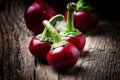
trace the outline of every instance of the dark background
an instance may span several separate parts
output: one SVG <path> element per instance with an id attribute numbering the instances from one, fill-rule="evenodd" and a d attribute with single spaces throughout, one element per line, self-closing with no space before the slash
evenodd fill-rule
<path id="1" fill-rule="evenodd" d="M 93 6 L 98 10 L 98 13 L 101 19 L 112 19 L 119 20 L 120 18 L 120 4 L 119 0 L 88 0 L 91 4 Z M 79 0 L 45 0 L 45 1 L 55 8 L 58 13 L 64 13 L 64 11 L 66 8 L 67 3 L 71 1 L 76 2 Z"/>
<path id="2" fill-rule="evenodd" d="M 116 20 L 120 20 L 120 4 L 119 0 L 86 0 L 84 1 L 89 1 L 91 5 L 95 7 L 97 10 L 100 18 L 103 19 L 109 19 Z M 49 4 L 53 7 L 54 7 L 54 9 L 58 12 L 56 13 L 60 13 L 64 14 L 64 12 L 66 8 L 67 3 L 72 2 L 70 1 L 75 2 L 77 2 L 79 0 L 43 0 Z M 0 0 L 1 4 L 0 2 L 0 8 L 1 10 L 4 5 L 2 2 L 7 2 L 4 0 Z M 30 4 L 32 2 L 36 0 L 24 0 L 26 4 Z"/>
<path id="3" fill-rule="evenodd" d="M 120 4 L 119 0 L 86 0 L 84 1 L 89 1 L 91 5 L 95 7 L 96 8 L 100 18 L 103 19 L 109 19 L 116 20 L 120 20 Z M 56 13 L 60 13 L 64 14 L 64 12 L 66 8 L 67 3 L 72 2 L 70 1 L 75 2 L 77 2 L 79 0 L 43 0 L 52 6 L 53 8 L 54 6 L 54 9 L 58 12 Z M 4 5 L 4 2 L 7 2 L 4 0 L 0 0 L 0 9 L 2 9 Z M 34 1 L 36 0 L 24 0 L 28 5 Z"/>

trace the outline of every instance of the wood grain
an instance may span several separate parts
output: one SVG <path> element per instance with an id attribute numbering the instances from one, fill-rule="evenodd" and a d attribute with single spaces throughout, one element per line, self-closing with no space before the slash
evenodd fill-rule
<path id="1" fill-rule="evenodd" d="M 75 66 L 70 70 L 69 71 L 61 72 L 57 71 L 50 66 L 51 65 L 41 63 L 31 55 L 28 49 L 28 46 L 30 41 L 33 36 L 32 32 L 31 32 L 27 29 L 25 24 L 23 14 L 24 16 L 24 11 L 29 3 L 26 3 L 25 0 L 6 0 L 6 2 L 3 2 L 3 0 L 2 1 L 2 6 L 0 9 L 0 80 L 120 80 L 120 23 L 119 21 L 107 20 L 100 20 L 98 26 L 93 30 L 86 33 L 86 37 L 87 41 L 84 49 L 81 53 L 79 60 Z"/>

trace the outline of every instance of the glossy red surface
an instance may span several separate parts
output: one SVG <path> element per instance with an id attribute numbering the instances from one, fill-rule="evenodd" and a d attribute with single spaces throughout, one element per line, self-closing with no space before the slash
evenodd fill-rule
<path id="1" fill-rule="evenodd" d="M 74 66 L 76 63 L 79 57 L 80 53 L 78 49 L 72 44 L 71 43 L 69 44 L 55 48 L 55 49 L 49 51 L 47 57 L 48 63 L 53 66 L 53 67 L 57 69 L 62 69 L 60 70 L 64 69 L 68 69 Z"/>
<path id="2" fill-rule="evenodd" d="M 27 28 L 36 34 L 41 33 L 44 29 L 43 23 L 42 25 L 43 20 L 49 20 L 52 16 L 56 15 L 56 14 L 55 10 L 47 3 L 43 1 L 45 0 L 39 0 L 35 1 L 30 5 L 26 8 L 24 15 L 24 17 Z"/>
<path id="3" fill-rule="evenodd" d="M 86 32 L 90 30 L 91 30 L 97 26 L 98 22 L 98 15 L 96 11 L 89 11 L 84 10 L 80 11 L 74 12 L 74 24 L 75 28 L 79 29 L 81 32 Z M 66 19 L 68 11 L 66 9 L 65 14 L 65 19 Z"/>
<path id="4" fill-rule="evenodd" d="M 61 38 L 64 40 L 68 40 L 66 41 L 73 43 L 79 50 L 79 51 L 83 50 L 84 47 L 86 42 L 86 36 L 83 34 L 81 34 L 75 37 L 71 37 L 67 36 Z"/>
<path id="5" fill-rule="evenodd" d="M 36 57 L 41 60 L 45 60 L 46 62 L 47 58 L 47 54 L 49 51 L 51 47 L 52 43 L 50 42 L 44 42 L 39 39 L 35 37 L 33 37 L 30 42 L 29 47 L 29 49 L 31 53 L 34 57 Z"/>

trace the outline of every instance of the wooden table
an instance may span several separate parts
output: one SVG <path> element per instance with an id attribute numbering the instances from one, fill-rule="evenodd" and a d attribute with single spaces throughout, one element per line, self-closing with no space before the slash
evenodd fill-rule
<path id="1" fill-rule="evenodd" d="M 25 2 L 27 0 L 6 0 L 8 1 L 1 0 L 0 7 L 0 80 L 120 80 L 120 23 L 119 21 L 111 20 L 100 20 L 98 26 L 93 30 L 86 33 L 87 38 L 86 39 L 87 41 L 84 49 L 81 53 L 79 60 L 75 66 L 70 70 L 65 72 L 59 72 L 52 68 L 50 65 L 41 63 L 31 55 L 28 49 L 28 46 L 31 39 L 33 35 L 32 34 L 26 27 L 23 16 L 24 15 L 24 11 L 27 5 Z"/>

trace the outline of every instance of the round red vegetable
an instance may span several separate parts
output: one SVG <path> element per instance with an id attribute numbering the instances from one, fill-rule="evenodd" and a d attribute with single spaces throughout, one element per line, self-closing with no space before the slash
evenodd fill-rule
<path id="1" fill-rule="evenodd" d="M 78 49 L 72 44 L 70 43 L 71 44 L 67 44 L 62 46 L 56 47 L 56 48 L 49 51 L 47 57 L 47 59 L 50 65 L 51 65 L 58 69 L 68 69 L 74 66 L 76 63 L 79 57 L 79 53 L 80 54 Z"/>
<path id="2" fill-rule="evenodd" d="M 66 40 L 74 44 L 79 50 L 79 51 L 83 50 L 84 47 L 86 42 L 86 36 L 82 33 L 79 35 L 74 37 L 64 36 L 61 38 L 64 40 Z"/>
<path id="3" fill-rule="evenodd" d="M 91 30 L 97 26 L 98 22 L 98 14 L 96 10 L 94 9 L 89 5 L 84 2 L 82 1 L 84 0 L 79 0 L 77 3 L 77 9 L 74 13 L 74 26 L 81 31 L 84 32 Z M 68 10 L 66 10 L 65 13 L 65 19 L 67 19 Z"/>
<path id="4" fill-rule="evenodd" d="M 61 35 L 63 40 L 66 40 L 74 44 L 79 50 L 79 51 L 83 50 L 84 47 L 86 42 L 86 36 L 81 32 L 80 31 L 80 30 L 75 28 L 74 25 L 74 14 L 73 16 L 75 9 L 76 11 L 76 4 L 72 2 L 71 2 L 69 3 L 68 3 L 67 7 L 68 11 L 66 25 L 64 30 L 60 32 L 60 36 Z"/>
<path id="5" fill-rule="evenodd" d="M 35 36 L 35 37 L 32 38 L 29 45 L 29 49 L 32 55 L 37 58 L 41 60 L 46 61 L 47 59 L 47 54 L 49 51 L 51 47 L 52 43 L 52 42 L 43 41 L 39 39 L 39 38 Z"/>
<path id="6" fill-rule="evenodd" d="M 76 63 L 79 57 L 80 53 L 78 49 L 73 44 L 61 39 L 60 35 L 59 34 L 47 20 L 44 20 L 43 23 L 48 31 L 53 40 L 53 43 L 50 51 L 48 52 L 47 57 L 48 63 L 54 67 L 55 68 L 59 70 L 63 70 L 72 68 Z"/>
<path id="7" fill-rule="evenodd" d="M 37 34 L 41 33 L 44 29 L 43 23 L 42 25 L 43 20 L 47 20 L 51 18 L 52 16 L 56 15 L 56 13 L 54 9 L 47 3 L 43 0 L 37 0 L 33 2 L 32 1 L 32 5 L 31 3 L 26 9 L 24 15 L 25 22 L 28 29 L 36 34 Z"/>

